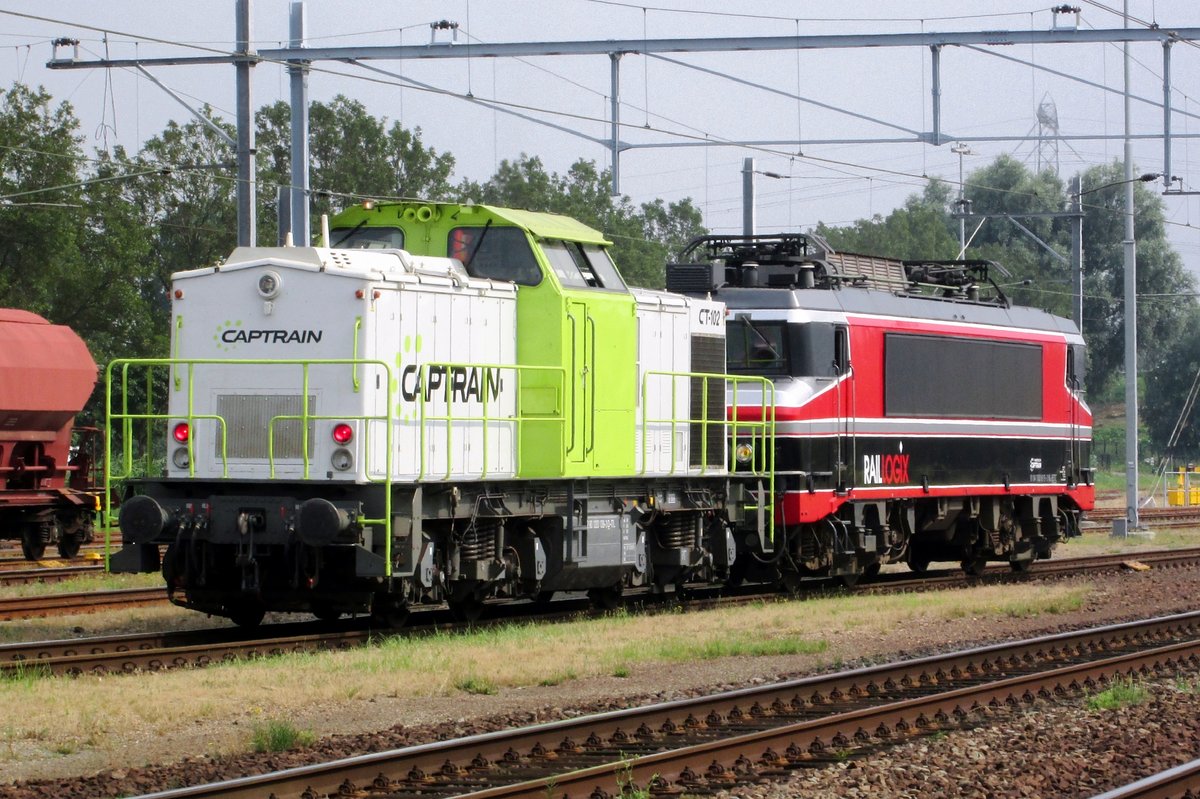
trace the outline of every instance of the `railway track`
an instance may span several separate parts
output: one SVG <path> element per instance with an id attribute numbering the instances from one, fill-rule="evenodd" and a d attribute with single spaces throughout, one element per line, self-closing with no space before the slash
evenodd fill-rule
<path id="1" fill-rule="evenodd" d="M 662 795 L 704 794 L 789 775 L 794 769 L 844 761 L 908 738 L 980 724 L 994 714 L 1055 697 L 1078 695 L 1124 675 L 1167 674 L 1200 666 L 1200 612 L 1045 637 L 820 676 L 379 753 L 156 794 L 157 799 L 349 796 L 407 799 L 459 796 L 474 799 L 543 799 L 547 797 L 618 797 L 639 789 Z"/>
<path id="2" fill-rule="evenodd" d="M 1153 526 L 1181 526 L 1200 525 L 1200 506 L 1189 506 L 1187 507 L 1145 508 L 1139 509 L 1138 513 L 1140 521 Z M 1115 519 L 1125 517 L 1125 508 L 1098 508 L 1087 512 L 1084 524 L 1089 522 L 1102 525 L 1109 524 Z"/>
<path id="3" fill-rule="evenodd" d="M 293 652 L 341 649 L 362 645 L 392 630 L 372 629 L 367 619 L 353 619 L 336 625 L 307 622 L 272 625 L 259 629 L 217 628 L 179 633 L 147 633 L 0 645 L 0 674 L 34 668 L 47 673 L 69 675 L 159 670 L 182 667 L 199 667 L 240 657 L 261 657 Z M 876 593 L 898 593 L 1028 579 L 1051 579 L 1059 575 L 1129 568 L 1130 561 L 1121 555 L 1045 561 L 1032 573 L 1014 574 L 1002 566 L 989 570 L 984 576 L 968 578 L 956 569 L 917 578 L 904 574 L 888 574 L 856 589 Z M 482 624 L 505 624 L 517 619 L 559 620 L 588 610 L 586 600 L 564 598 L 547 607 L 533 604 L 505 606 L 501 615 Z M 1200 566 L 1200 548 L 1141 553 L 1137 562 L 1155 568 Z M 404 632 L 417 635 L 436 629 L 450 630 L 465 626 L 452 623 L 449 613 L 441 609 L 418 610 Z M 693 609 L 760 601 L 763 594 L 748 591 L 725 596 L 713 595 L 695 597 L 687 603 Z M 828 591 L 835 587 L 831 580 L 813 586 Z M 159 592 L 159 600 L 166 598 L 161 588 Z"/>
<path id="4" fill-rule="evenodd" d="M 1194 760 L 1187 763 L 1093 797 L 1093 799 L 1167 799 L 1171 797 L 1180 797 L 1195 796 L 1200 784 L 1200 760 Z"/>
<path id="5" fill-rule="evenodd" d="M 37 583 L 47 583 L 60 582 L 86 575 L 102 573 L 104 568 L 98 564 L 89 564 L 61 565 L 47 565 L 22 569 L 5 569 L 0 566 L 0 586 Z"/>
<path id="6" fill-rule="evenodd" d="M 137 588 L 75 593 L 53 594 L 30 597 L 13 597 L 0 599 L 0 620 L 7 620 L 32 617 L 86 613 L 140 606 L 162 604 L 167 601 L 166 589 L 162 587 L 149 588 Z"/>

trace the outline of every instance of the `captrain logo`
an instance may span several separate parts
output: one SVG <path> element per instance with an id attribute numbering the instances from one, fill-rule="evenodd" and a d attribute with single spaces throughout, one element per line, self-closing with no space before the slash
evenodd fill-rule
<path id="1" fill-rule="evenodd" d="M 219 349 L 229 352 L 238 344 L 308 344 L 319 343 L 323 336 L 323 330 L 301 329 L 245 329 L 242 322 L 224 321 L 218 328 L 213 337 Z"/>

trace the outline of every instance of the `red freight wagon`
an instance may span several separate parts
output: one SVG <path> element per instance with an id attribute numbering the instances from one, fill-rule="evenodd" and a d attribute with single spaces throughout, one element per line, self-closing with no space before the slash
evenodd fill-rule
<path id="1" fill-rule="evenodd" d="M 91 396 L 98 370 L 83 340 L 67 326 L 52 324 L 32 312 L 0 308 L 0 538 L 20 540 L 26 559 L 38 560 L 48 544 L 56 544 L 62 557 L 74 557 L 81 544 L 91 540 L 98 500 L 93 469 L 95 436 L 89 436 L 77 449 L 72 447 L 74 418 Z"/>

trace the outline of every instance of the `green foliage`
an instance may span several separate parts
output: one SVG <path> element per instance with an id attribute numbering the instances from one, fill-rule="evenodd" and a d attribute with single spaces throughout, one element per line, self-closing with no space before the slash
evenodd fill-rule
<path id="1" fill-rule="evenodd" d="M 17 686 L 30 690 L 37 682 L 53 677 L 52 673 L 48 666 L 42 664 L 18 662 L 11 667 L 0 671 L 0 683 Z"/>
<path id="2" fill-rule="evenodd" d="M 636 207 L 627 196 L 614 197 L 610 194 L 611 172 L 598 169 L 594 161 L 577 160 L 564 175 L 547 172 L 539 158 L 525 155 L 514 161 L 503 161 L 492 178 L 482 183 L 464 181 L 457 189 L 460 200 L 568 215 L 601 231 L 613 242 L 613 258 L 628 284 L 656 288 L 664 286 L 665 263 L 691 239 L 705 232 L 700 212 L 689 199 L 665 204 L 659 200 Z"/>
<path id="3" fill-rule="evenodd" d="M 1034 173 L 1011 156 L 1004 155 L 966 177 L 964 193 L 974 213 L 994 215 L 982 223 L 967 223 L 969 245 L 963 257 L 993 260 L 1002 267 L 992 275 L 1016 304 L 1035 306 L 1064 317 L 1073 315 L 1069 264 L 1071 219 L 1045 215 L 1068 210 L 1071 204 L 1064 181 L 1050 172 Z M 1156 375 L 1148 385 L 1152 438 L 1159 444 L 1168 436 L 1185 393 L 1178 384 L 1195 376 L 1197 351 L 1181 334 L 1197 309 L 1194 282 L 1166 240 L 1162 202 L 1146 186 L 1137 182 L 1134 186 L 1138 296 L 1138 334 L 1144 369 Z M 1082 188 L 1106 187 L 1083 195 L 1084 231 L 1084 291 L 1083 332 L 1089 346 L 1089 391 L 1093 396 L 1110 392 L 1121 379 L 1124 351 L 1123 165 L 1116 162 L 1086 170 L 1081 176 Z M 951 218 L 952 192 L 947 185 L 932 180 L 925 190 L 885 217 L 877 216 L 840 229 L 820 225 L 815 229 L 837 249 L 907 259 L 954 258 L 957 252 L 957 223 Z M 1028 288 L 1015 285 L 1028 280 Z"/>
<path id="4" fill-rule="evenodd" d="M 0 306 L 22 308 L 50 317 L 60 280 L 82 266 L 77 231 L 85 215 L 83 189 L 76 186 L 83 163 L 78 124 L 70 105 L 63 103 L 52 109 L 48 93 L 15 83 L 8 91 L 0 91 L 0 194 L 11 198 L 0 206 Z"/>
<path id="5" fill-rule="evenodd" d="M 1164 362 L 1182 357 L 1173 351 L 1186 344 L 1185 325 L 1196 309 L 1195 283 L 1166 239 L 1163 204 L 1150 188 L 1139 182 L 1134 185 L 1137 291 L 1139 295 L 1137 329 L 1142 368 L 1149 374 L 1163 368 Z M 1103 377 L 1118 373 L 1124 360 L 1124 234 L 1123 211 L 1125 185 L 1109 186 L 1083 196 L 1085 254 L 1084 259 L 1085 292 L 1084 311 L 1084 331 L 1089 343 L 1091 374 Z M 1083 190 L 1124 180 L 1124 166 L 1116 162 L 1087 170 L 1081 177 Z M 1176 415 L 1183 395 L 1170 402 Z"/>
<path id="6" fill-rule="evenodd" d="M 1150 699 L 1150 693 L 1145 687 L 1127 678 L 1119 678 L 1111 684 L 1109 688 L 1087 699 L 1087 707 L 1092 710 L 1114 710 L 1127 706 L 1140 704 Z"/>
<path id="7" fill-rule="evenodd" d="M 1183 334 L 1196 330 L 1200 320 L 1200 310 L 1192 306 L 1185 321 L 1181 321 L 1177 336 L 1170 341 L 1160 359 L 1147 372 L 1145 400 L 1141 407 L 1141 418 L 1153 440 L 1165 448 L 1176 429 L 1176 424 L 1181 423 L 1176 442 L 1170 453 L 1177 458 L 1193 460 L 1200 456 L 1200 426 L 1197 422 L 1194 406 L 1185 403 L 1200 373 L 1200 343 L 1195 336 Z"/>
<path id="8" fill-rule="evenodd" d="M 252 750 L 258 753 L 280 752 L 299 747 L 311 745 L 317 737 L 311 730 L 300 730 L 288 721 L 274 720 L 268 720 L 263 722 L 255 723 L 252 729 L 251 740 Z"/>
<path id="9" fill-rule="evenodd" d="M 496 693 L 497 689 L 495 683 L 485 677 L 481 677 L 477 675 L 471 674 L 460 679 L 455 682 L 455 687 L 465 693 L 479 695 L 492 695 Z"/>
<path id="10" fill-rule="evenodd" d="M 923 194 L 910 196 L 904 206 L 893 211 L 886 217 L 876 215 L 868 220 L 860 220 L 848 227 L 830 227 L 820 222 L 814 232 L 826 238 L 836 250 L 878 255 L 904 259 L 954 259 L 958 250 L 956 228 L 952 228 L 948 210 L 951 200 L 949 186 L 939 181 L 931 181 Z"/>
<path id="11" fill-rule="evenodd" d="M 330 103 L 313 102 L 309 112 L 310 133 L 309 152 L 310 184 L 314 190 L 311 213 L 315 228 L 320 216 L 346 204 L 345 198 L 330 195 L 348 194 L 372 199 L 399 198 L 445 199 L 452 193 L 449 179 L 455 164 L 454 156 L 423 145 L 420 128 L 409 130 L 397 123 L 372 116 L 361 103 L 338 94 Z M 260 184 L 260 243 L 275 243 L 278 209 L 274 185 L 290 186 L 290 111 L 288 103 L 281 101 L 258 111 L 256 138 Z"/>

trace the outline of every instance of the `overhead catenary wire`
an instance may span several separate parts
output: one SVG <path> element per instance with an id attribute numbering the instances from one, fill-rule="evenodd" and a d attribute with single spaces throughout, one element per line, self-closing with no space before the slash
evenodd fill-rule
<path id="1" fill-rule="evenodd" d="M 880 175 L 887 174 L 905 177 L 914 181 L 926 181 L 930 179 L 925 168 L 920 174 L 895 170 L 884 170 L 873 166 L 846 160 L 823 158 L 815 158 L 801 155 L 808 163 L 828 168 L 832 165 L 839 164 L 849 168 Z M 714 143 L 738 147 L 781 157 L 792 157 L 793 153 L 780 150 L 776 148 L 759 145 L 745 145 L 705 132 L 702 137 L 698 135 L 692 138 L 698 141 L 702 138 L 705 143 Z M 607 123 L 605 119 L 595 116 L 565 112 L 524 104 L 510 103 L 496 99 L 491 99 L 487 102 L 527 109 L 532 112 L 542 113 L 590 122 Z M 349 74 L 335 69 L 323 70 L 317 67 L 315 71 L 326 71 L 330 74 L 346 77 L 357 80 L 371 80 L 360 75 Z M 428 91 L 450 97 L 468 99 L 468 95 L 432 87 Z M 687 135 L 679 131 L 661 128 L 651 128 L 652 132 L 670 136 L 687 138 Z M 169 40 L 152 37 L 138 37 L 143 39 L 187 47 L 203 47 L 192 43 L 173 42 Z M 20 16 L 57 22 L 63 21 L 17 13 Z M 631 128 L 636 126 L 623 122 L 621 128 Z M 389 81 L 376 81 L 377 83 L 398 85 Z M 212 49 L 213 52 L 227 53 L 229 51 Z M 103 31 L 107 29 L 93 27 L 91 29 Z M 650 8 L 647 6 L 635 6 L 639 8 Z M 795 22 L 796 17 L 787 17 Z M 269 63 L 271 59 L 262 59 Z M 1187 227 L 1180 223 L 1173 223 Z M 77 23 L 64 23 L 74 25 Z M 1018 12 L 1023 14 L 1028 12 Z"/>

